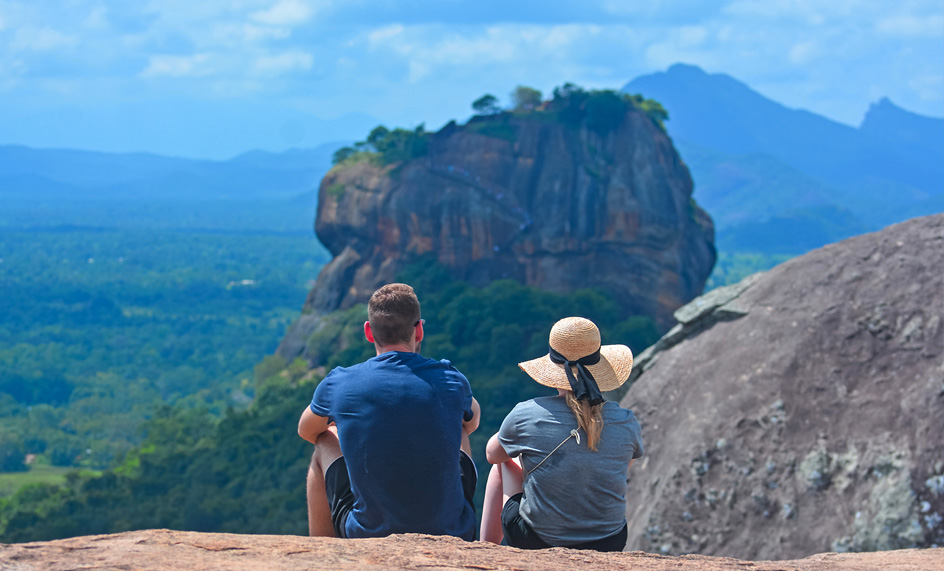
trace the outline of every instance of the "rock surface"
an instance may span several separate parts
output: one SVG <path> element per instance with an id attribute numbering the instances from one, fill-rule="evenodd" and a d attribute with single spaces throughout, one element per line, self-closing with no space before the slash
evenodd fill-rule
<path id="1" fill-rule="evenodd" d="M 727 289 L 699 298 L 675 313 L 682 323 L 636 361 L 639 375 L 620 404 L 634 410 L 642 425 L 648 454 L 630 469 L 629 506 L 630 538 L 627 548 L 674 554 L 693 552 L 753 559 L 797 558 L 824 551 L 854 551 L 944 545 L 944 277 L 944 214 L 915 219 L 819 249 Z"/>
<path id="2" fill-rule="evenodd" d="M 503 277 L 559 293 L 592 286 L 612 293 L 628 314 L 650 316 L 667 329 L 673 311 L 700 293 L 715 261 L 712 220 L 692 201 L 692 179 L 668 138 L 642 111 L 633 110 L 603 135 L 582 124 L 571 125 L 526 115 L 505 114 L 476 118 L 465 126 L 448 125 L 430 138 L 428 156 L 384 167 L 365 162 L 333 168 L 321 183 L 315 229 L 320 240 L 335 257 L 321 272 L 304 308 L 312 317 L 365 302 L 376 288 L 395 279 L 397 272 L 417 256 L 429 256 L 451 270 L 454 276 L 479 286 Z M 295 357 L 303 346 L 290 335 L 279 351 L 285 357 Z M 298 332 L 310 332 L 316 325 L 300 322 Z"/>
<path id="3" fill-rule="evenodd" d="M 78 569 L 123 570 L 153 569 L 232 570 L 280 569 L 286 571 L 308 569 L 354 570 L 460 570 L 464 569 L 506 571 L 654 570 L 713 571 L 729 570 L 784 571 L 788 570 L 811 571 L 827 570 L 854 571 L 891 568 L 902 571 L 940 568 L 944 563 L 944 549 L 912 550 L 862 554 L 823 554 L 797 561 L 753 562 L 702 556 L 669 557 L 638 552 L 613 553 L 609 554 L 556 548 L 542 551 L 526 551 L 480 542 L 467 543 L 457 539 L 419 535 L 399 535 L 380 539 L 346 540 L 284 536 L 214 534 L 161 530 L 148 530 L 109 535 L 80 537 L 62 540 L 0 546 L 0 568 L 13 571 L 61 571 Z"/>

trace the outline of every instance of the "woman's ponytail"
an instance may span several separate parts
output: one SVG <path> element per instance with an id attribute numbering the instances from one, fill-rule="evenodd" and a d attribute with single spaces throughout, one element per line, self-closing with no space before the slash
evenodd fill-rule
<path id="1" fill-rule="evenodd" d="M 592 407 L 587 400 L 578 401 L 572 391 L 566 391 L 566 402 L 575 415 L 579 428 L 586 434 L 588 447 L 593 451 L 597 451 L 597 445 L 600 440 L 603 426 L 602 411 L 603 403 Z"/>

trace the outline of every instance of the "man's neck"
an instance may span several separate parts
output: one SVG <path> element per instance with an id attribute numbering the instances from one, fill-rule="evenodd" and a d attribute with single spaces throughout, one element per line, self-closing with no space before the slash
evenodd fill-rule
<path id="1" fill-rule="evenodd" d="M 411 347 L 405 344 L 396 344 L 381 346 L 375 344 L 376 352 L 378 356 L 384 353 L 393 351 L 406 352 L 415 352 L 413 347 Z"/>

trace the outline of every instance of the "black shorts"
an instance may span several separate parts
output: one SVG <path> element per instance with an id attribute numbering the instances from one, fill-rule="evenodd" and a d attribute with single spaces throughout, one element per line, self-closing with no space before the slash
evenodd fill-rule
<path id="1" fill-rule="evenodd" d="M 331 511 L 332 522 L 337 537 L 346 539 L 345 524 L 348 516 L 353 508 L 355 500 L 343 455 L 333 462 L 328 468 L 325 473 L 326 492 Z M 464 497 L 475 512 L 473 499 L 477 483 L 477 473 L 473 461 L 464 451 L 460 451 L 459 465 Z"/>
<path id="2" fill-rule="evenodd" d="M 523 519 L 520 514 L 520 505 L 523 494 L 519 493 L 508 499 L 503 508 L 501 517 L 504 534 L 503 544 L 522 549 L 544 549 L 554 547 L 543 540 Z M 572 545 L 562 546 L 573 549 L 584 549 L 605 552 L 623 551 L 627 543 L 628 533 L 627 525 L 624 524 L 623 528 L 615 534 L 598 540 Z"/>

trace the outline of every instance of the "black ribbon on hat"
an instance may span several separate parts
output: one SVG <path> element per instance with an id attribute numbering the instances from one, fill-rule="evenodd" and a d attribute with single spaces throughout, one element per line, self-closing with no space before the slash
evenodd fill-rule
<path id="1" fill-rule="evenodd" d="M 594 406 L 603 403 L 604 399 L 594 378 L 586 366 L 597 364 L 600 360 L 601 356 L 599 347 L 594 353 L 573 361 L 567 359 L 549 346 L 549 359 L 556 364 L 563 364 L 572 390 L 577 400 L 584 400 L 589 399 L 589 405 Z M 575 378 L 571 367 L 577 367 L 577 375 Z"/>

